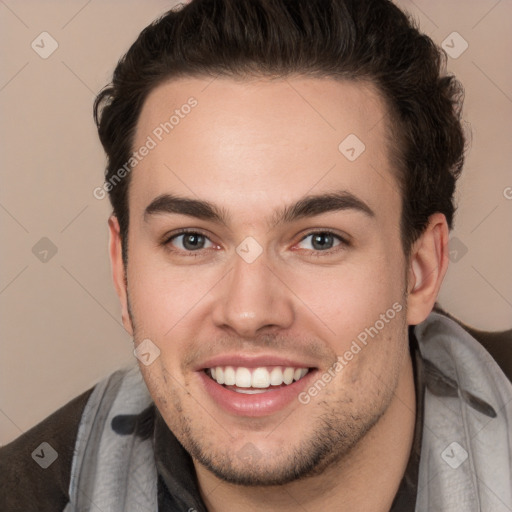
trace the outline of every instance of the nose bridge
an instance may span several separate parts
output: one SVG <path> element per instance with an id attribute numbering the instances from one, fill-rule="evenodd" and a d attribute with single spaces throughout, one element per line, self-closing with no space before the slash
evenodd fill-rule
<path id="1" fill-rule="evenodd" d="M 288 327 L 293 322 L 294 314 L 292 299 L 286 288 L 270 268 L 270 263 L 262 250 L 258 250 L 249 240 L 246 244 L 242 243 L 238 246 L 237 251 L 233 258 L 232 269 L 222 287 L 221 296 L 216 303 L 214 314 L 214 321 L 219 326 L 230 327 L 240 335 L 251 336 L 263 327 Z"/>

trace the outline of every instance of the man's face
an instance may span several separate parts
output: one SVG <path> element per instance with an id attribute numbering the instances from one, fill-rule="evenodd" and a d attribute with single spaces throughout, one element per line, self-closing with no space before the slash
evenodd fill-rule
<path id="1" fill-rule="evenodd" d="M 130 215 L 127 276 L 130 316 L 136 345 L 148 337 L 161 352 L 151 365 L 140 364 L 144 379 L 166 423 L 194 458 L 220 477 L 236 483 L 283 483 L 321 468 L 346 454 L 387 411 L 405 369 L 408 349 L 406 322 L 406 263 L 400 239 L 401 197 L 388 157 L 386 108 L 370 86 L 324 79 L 304 79 L 237 81 L 225 78 L 213 80 L 189 78 L 161 85 L 148 96 L 137 126 L 134 150 L 148 143 L 148 135 L 156 144 L 133 170 L 129 193 Z M 169 201 L 163 195 L 209 202 L 223 217 L 222 221 L 193 206 Z M 341 201 L 321 201 L 295 212 L 291 206 L 308 197 L 336 193 Z M 161 127 L 178 108 L 179 120 L 167 134 Z M 291 376 L 300 380 L 267 387 Z M 211 367 L 217 380 L 228 379 L 230 387 L 212 380 Z M 192 96 L 197 102 L 193 108 L 182 108 Z"/>

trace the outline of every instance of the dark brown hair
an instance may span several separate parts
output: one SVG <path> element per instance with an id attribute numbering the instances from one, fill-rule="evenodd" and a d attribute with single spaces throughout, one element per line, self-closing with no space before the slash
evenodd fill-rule
<path id="1" fill-rule="evenodd" d="M 377 88 L 388 107 L 392 157 L 402 195 L 401 233 L 405 253 L 426 227 L 429 216 L 437 211 L 444 214 L 451 229 L 455 208 L 453 202 L 455 183 L 462 169 L 465 143 L 461 124 L 462 88 L 455 78 L 445 73 L 445 54 L 425 35 L 420 33 L 411 19 L 389 0 L 195 0 L 180 9 L 170 11 L 144 29 L 115 69 L 112 82 L 95 99 L 94 114 L 100 138 L 108 158 L 105 176 L 107 181 L 128 162 L 133 149 L 134 132 L 143 104 L 149 93 L 164 81 L 181 76 L 230 76 L 240 78 L 252 76 L 286 77 L 292 75 L 339 78 L 369 82 Z M 129 214 L 127 196 L 130 178 L 130 174 L 109 189 L 110 200 L 120 225 L 124 256 L 126 261 Z"/>

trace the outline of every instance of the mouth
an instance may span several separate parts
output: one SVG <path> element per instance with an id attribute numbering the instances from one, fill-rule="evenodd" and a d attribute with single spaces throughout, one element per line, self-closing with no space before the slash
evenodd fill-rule
<path id="1" fill-rule="evenodd" d="M 310 368 L 302 367 L 280 366 L 251 368 L 240 366 L 236 367 L 230 366 L 217 366 L 203 370 L 208 377 L 218 384 L 231 391 L 244 394 L 257 394 L 264 393 L 282 388 L 290 385 L 302 379 L 310 372 Z"/>
<path id="2" fill-rule="evenodd" d="M 263 358 L 248 358 L 241 356 L 218 357 L 195 371 L 205 394 L 212 400 L 214 407 L 219 407 L 228 414 L 240 417 L 260 417 L 269 416 L 291 407 L 304 407 L 298 399 L 300 394 L 313 382 L 318 371 L 316 367 L 309 366 L 293 360 L 279 359 L 273 357 Z"/>

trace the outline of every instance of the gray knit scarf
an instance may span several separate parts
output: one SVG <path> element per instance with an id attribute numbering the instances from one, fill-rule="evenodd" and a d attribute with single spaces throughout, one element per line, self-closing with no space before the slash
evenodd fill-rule
<path id="1" fill-rule="evenodd" d="M 425 389 L 424 420 L 416 512 L 512 512 L 512 385 L 497 364 L 481 345 L 455 322 L 437 313 L 432 313 L 415 330 L 421 353 L 431 377 Z M 96 386 L 85 408 L 78 431 L 69 490 L 70 502 L 63 512 L 157 512 L 157 477 L 151 437 L 145 439 L 136 435 L 117 435 L 111 427 L 112 420 L 118 415 L 137 415 L 151 405 L 152 401 L 137 366 L 113 374 Z"/>

